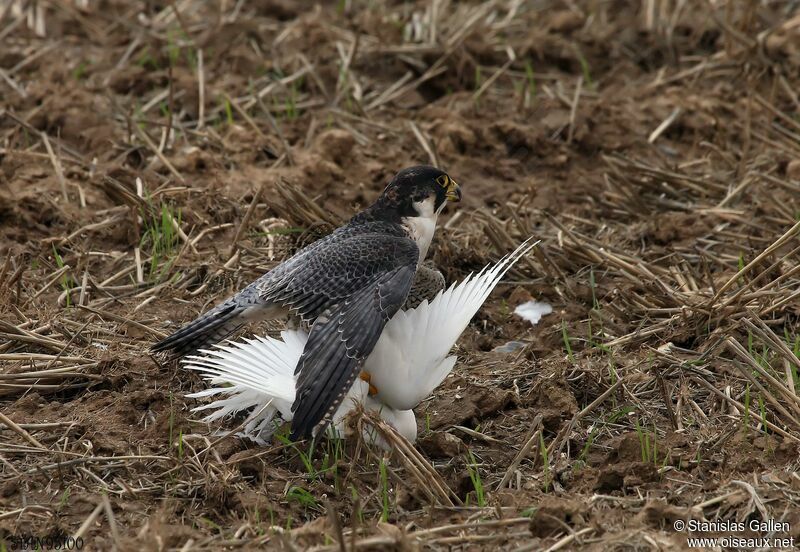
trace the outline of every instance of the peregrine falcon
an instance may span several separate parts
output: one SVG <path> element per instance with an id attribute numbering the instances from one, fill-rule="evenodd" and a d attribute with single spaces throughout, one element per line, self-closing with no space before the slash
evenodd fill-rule
<path id="1" fill-rule="evenodd" d="M 234 296 L 152 347 L 152 351 L 167 351 L 181 355 L 222 339 L 249 321 L 276 318 L 288 312 L 311 324 L 308 339 L 296 366 L 296 397 L 293 404 L 292 439 L 310 436 L 318 424 L 328 422 L 354 382 L 364 361 L 373 349 L 389 319 L 398 311 L 407 298 L 418 267 L 425 258 L 433 236 L 437 219 L 448 201 L 461 201 L 460 187 L 444 172 L 432 166 L 416 166 L 402 170 L 394 176 L 376 202 L 331 234 L 306 247 Z"/>
<path id="2" fill-rule="evenodd" d="M 449 352 L 474 315 L 509 269 L 537 244 L 527 240 L 509 255 L 444 291 L 440 291 L 431 301 L 423 300 L 416 308 L 398 311 L 385 326 L 376 345 L 365 361 L 362 377 L 354 382 L 332 419 L 335 434 L 345 436 L 345 418 L 359 401 L 366 410 L 377 414 L 411 442 L 416 441 L 417 425 L 412 409 L 433 392 L 454 367 L 456 360 Z M 286 421 L 293 421 L 292 405 L 295 401 L 296 369 L 310 336 L 301 330 L 285 330 L 279 339 L 260 337 L 221 344 L 209 350 L 201 350 L 202 356 L 190 356 L 182 362 L 186 368 L 199 372 L 214 387 L 189 395 L 193 398 L 216 397 L 216 401 L 196 407 L 194 411 L 212 410 L 203 420 L 211 422 L 239 412 L 250 411 L 243 427 L 243 434 L 259 443 L 265 443 L 275 428 L 274 418 L 277 414 Z"/>

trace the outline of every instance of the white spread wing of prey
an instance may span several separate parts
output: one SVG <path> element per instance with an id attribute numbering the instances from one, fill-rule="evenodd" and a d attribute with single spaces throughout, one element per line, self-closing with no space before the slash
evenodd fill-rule
<path id="1" fill-rule="evenodd" d="M 411 409 L 429 396 L 451 371 L 457 358 L 448 354 L 471 320 L 509 269 L 538 243 L 528 239 L 513 252 L 493 265 L 488 265 L 477 274 L 471 275 L 458 284 L 453 284 L 446 290 L 439 292 L 431 302 L 423 301 L 417 308 L 397 312 L 385 327 L 375 347 L 365 363 L 363 370 L 371 375 L 370 383 L 379 391 L 374 398 L 397 410 Z"/>
<path id="2" fill-rule="evenodd" d="M 194 398 L 211 397 L 221 397 L 211 403 L 196 407 L 193 411 L 213 410 L 203 419 L 210 422 L 247 409 L 253 408 L 244 425 L 243 433 L 257 439 L 259 435 L 269 436 L 274 428 L 270 422 L 279 411 L 282 416 L 290 413 L 295 394 L 294 369 L 303 349 L 307 337 L 302 331 L 282 331 L 282 340 L 266 337 L 245 338 L 237 342 L 227 342 L 208 349 L 201 349 L 202 356 L 192 355 L 181 362 L 188 368 L 200 372 L 213 387 L 187 396 Z"/>
<path id="3" fill-rule="evenodd" d="M 455 364 L 456 356 L 447 356 L 454 344 L 491 292 L 511 267 L 537 244 L 529 239 L 503 259 L 441 292 L 429 303 L 425 300 L 416 308 L 396 313 L 388 323 L 364 366 L 379 394 L 369 397 L 367 384 L 358 378 L 332 418 L 334 427 L 339 434 L 344 434 L 344 417 L 355 408 L 355 402 L 361 402 L 367 410 L 374 411 L 412 442 L 416 439 L 416 421 L 411 409 L 428 397 L 450 372 Z M 288 330 L 281 333 L 281 339 L 259 337 L 221 344 L 202 352 L 203 356 L 190 356 L 183 361 L 184 367 L 200 372 L 213 387 L 187 396 L 194 398 L 215 397 L 213 402 L 197 407 L 194 411 L 212 410 L 203 420 L 211 422 L 239 412 L 249 411 L 241 433 L 259 442 L 269 438 L 277 424 L 276 415 L 285 421 L 291 421 L 293 414 L 291 408 L 295 398 L 295 367 L 309 338 L 304 331 Z"/>

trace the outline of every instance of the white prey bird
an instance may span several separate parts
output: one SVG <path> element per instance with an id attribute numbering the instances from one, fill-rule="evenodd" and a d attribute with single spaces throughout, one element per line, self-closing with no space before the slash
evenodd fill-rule
<path id="1" fill-rule="evenodd" d="M 430 302 L 424 301 L 415 308 L 397 312 L 385 326 L 375 347 L 364 363 L 361 378 L 357 379 L 332 418 L 336 436 L 346 436 L 346 417 L 360 402 L 368 412 L 375 412 L 412 443 L 417 439 L 417 423 L 412 409 L 429 396 L 451 371 L 457 359 L 449 352 L 472 318 L 507 271 L 537 244 L 529 239 L 506 257 L 440 292 Z M 249 411 L 241 434 L 263 445 L 277 427 L 276 414 L 284 421 L 291 421 L 296 385 L 295 368 L 309 336 L 303 330 L 284 330 L 280 339 L 264 337 L 231 341 L 201 350 L 202 356 L 189 356 L 183 361 L 184 367 L 200 372 L 213 387 L 187 396 L 192 398 L 215 397 L 213 402 L 197 407 L 192 411 L 213 410 L 203 420 L 211 422 L 242 411 Z"/>

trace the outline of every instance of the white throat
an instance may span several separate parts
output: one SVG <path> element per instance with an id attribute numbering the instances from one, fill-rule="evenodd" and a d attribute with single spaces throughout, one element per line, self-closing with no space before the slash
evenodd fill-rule
<path id="1" fill-rule="evenodd" d="M 435 198 L 431 196 L 420 202 L 414 202 L 412 205 L 419 215 L 415 217 L 404 217 L 402 220 L 403 225 L 407 228 L 411 236 L 415 241 L 419 249 L 420 255 L 419 262 L 422 262 L 426 257 L 435 231 L 437 219 L 439 214 L 445 205 L 444 201 L 438 210 L 434 208 Z"/>

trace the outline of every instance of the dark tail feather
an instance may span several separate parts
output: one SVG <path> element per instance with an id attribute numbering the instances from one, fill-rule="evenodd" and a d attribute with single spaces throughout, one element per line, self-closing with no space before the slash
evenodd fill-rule
<path id="1" fill-rule="evenodd" d="M 155 352 L 168 351 L 174 357 L 182 356 L 195 351 L 200 348 L 220 341 L 241 327 L 244 323 L 239 317 L 244 308 L 235 304 L 227 305 L 223 304 L 198 318 L 163 340 L 151 346 L 151 351 Z"/>

